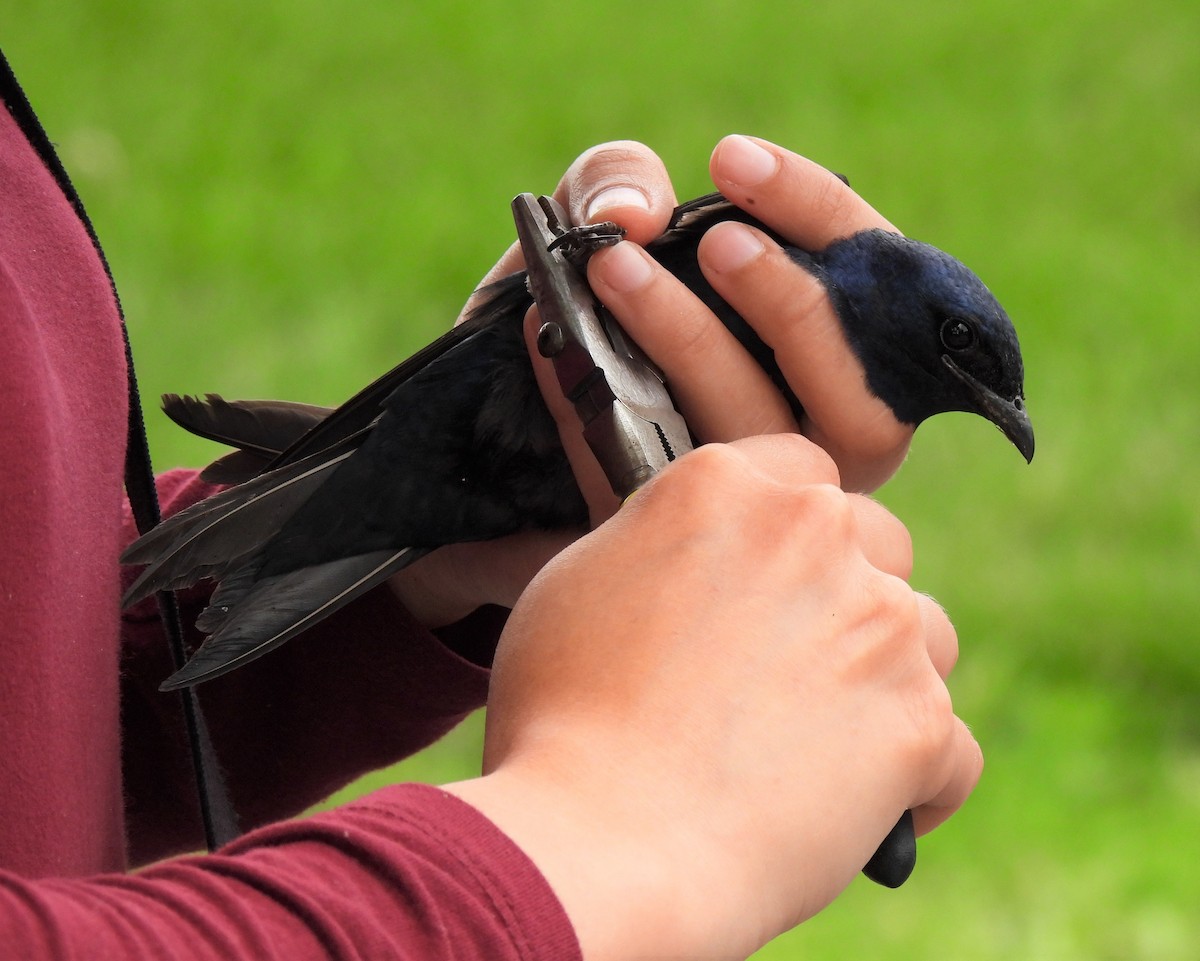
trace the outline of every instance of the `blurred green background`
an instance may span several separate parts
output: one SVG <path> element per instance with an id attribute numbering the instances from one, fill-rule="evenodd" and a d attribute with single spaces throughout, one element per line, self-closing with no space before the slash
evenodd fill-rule
<path id="1" fill-rule="evenodd" d="M 1196 492 L 1200 343 L 1200 6 L 1193 1 L 802 3 L 669 2 L 604 5 L 211 0 L 203 5 L 124 0 L 12 4 L 0 39 L 88 204 L 124 297 L 146 397 L 168 390 L 337 402 L 446 327 L 475 283 L 512 238 L 507 200 L 521 190 L 548 190 L 580 150 L 609 138 L 636 137 L 660 151 L 683 198 L 707 190 L 707 156 L 720 135 L 737 130 L 772 138 L 850 176 L 855 187 L 905 232 L 948 249 L 973 266 L 1007 306 L 1022 335 L 1039 453 L 1031 468 L 976 418 L 941 417 L 921 430 L 906 468 L 879 496 L 911 526 L 918 552 L 914 582 L 949 607 L 964 650 L 951 690 L 984 747 L 989 766 L 974 798 L 951 824 L 922 843 L 920 869 L 905 889 L 889 894 L 860 880 L 832 909 L 766 948 L 760 958 L 1194 959 L 1200 940 L 1200 754 Z M 439 780 L 475 773 L 478 720 L 389 776 Z M 214 452 L 150 411 L 158 465 L 205 462 Z"/>

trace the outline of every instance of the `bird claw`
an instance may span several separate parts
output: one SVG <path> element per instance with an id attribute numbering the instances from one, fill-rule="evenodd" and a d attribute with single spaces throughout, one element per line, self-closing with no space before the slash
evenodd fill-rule
<path id="1" fill-rule="evenodd" d="M 539 197 L 538 202 L 545 216 L 547 228 L 556 235 L 549 244 L 547 250 L 561 249 L 564 256 L 578 269 L 582 269 L 592 254 L 601 248 L 614 245 L 625 237 L 625 229 L 612 221 L 574 226 L 563 224 L 554 205 L 547 197 Z"/>

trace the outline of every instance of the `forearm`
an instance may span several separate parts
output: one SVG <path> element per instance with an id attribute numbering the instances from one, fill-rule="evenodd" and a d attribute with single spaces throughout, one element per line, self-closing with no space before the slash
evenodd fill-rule
<path id="1" fill-rule="evenodd" d="M 293 961 L 373 957 L 470 958 L 568 961 L 579 954 L 574 934 L 554 895 L 527 857 L 486 819 L 454 798 L 434 788 L 407 785 L 384 789 L 335 812 L 258 831 L 213 855 L 157 865 L 133 876 L 29 882 L 0 874 L 0 938 L 11 956 L 33 959 L 84 956 L 94 959 L 149 957 L 188 959 L 247 957 Z"/>

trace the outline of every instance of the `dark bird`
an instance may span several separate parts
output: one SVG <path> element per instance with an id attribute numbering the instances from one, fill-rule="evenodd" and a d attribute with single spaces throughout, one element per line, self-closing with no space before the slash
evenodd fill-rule
<path id="1" fill-rule="evenodd" d="M 206 479 L 235 485 L 163 523 L 131 546 L 121 560 L 146 566 L 122 603 L 210 578 L 219 584 L 196 626 L 209 636 L 186 666 L 162 684 L 168 691 L 228 672 L 282 644 L 439 545 L 493 538 L 523 529 L 583 527 L 588 514 L 533 376 L 522 334 L 523 316 L 532 302 L 522 272 L 499 281 L 465 321 L 333 410 L 288 403 L 164 397 L 165 412 L 188 430 L 239 448 L 207 469 Z M 1024 406 L 1023 365 L 1015 330 L 1002 307 L 977 277 L 958 261 L 934 247 L 879 229 L 846 237 L 817 252 L 802 251 L 776 236 L 794 261 L 823 282 L 871 389 L 902 422 L 915 426 L 940 411 L 973 411 L 996 424 L 1028 461 L 1033 457 L 1034 435 Z M 770 350 L 705 281 L 695 258 L 700 236 L 721 220 L 739 220 L 772 232 L 717 194 L 680 206 L 666 232 L 645 248 L 701 298 L 723 321 L 801 413 Z"/>

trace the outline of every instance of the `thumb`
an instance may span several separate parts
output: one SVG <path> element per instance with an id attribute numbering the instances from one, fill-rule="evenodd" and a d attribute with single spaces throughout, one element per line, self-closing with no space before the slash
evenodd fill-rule
<path id="1" fill-rule="evenodd" d="M 582 224 L 612 220 L 626 229 L 628 239 L 643 245 L 663 232 L 676 205 L 675 194 L 663 162 L 654 152 L 644 145 L 633 141 L 616 141 L 590 148 L 573 162 L 556 188 L 554 198 L 568 211 L 572 224 Z"/>

